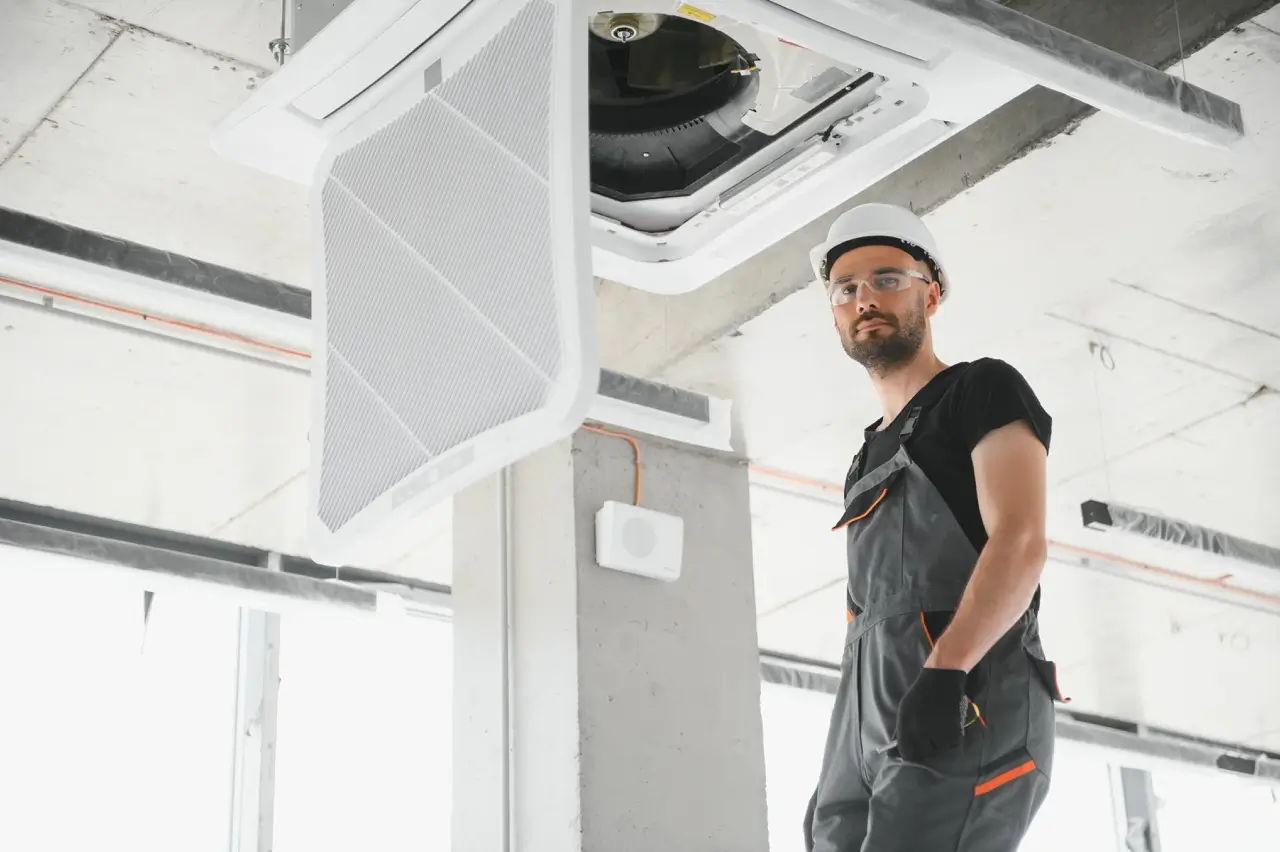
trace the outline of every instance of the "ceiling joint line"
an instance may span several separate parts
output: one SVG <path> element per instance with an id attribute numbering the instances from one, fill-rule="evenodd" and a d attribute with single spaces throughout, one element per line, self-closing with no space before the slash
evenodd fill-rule
<path id="1" fill-rule="evenodd" d="M 215 537 L 224 532 L 233 525 L 251 513 L 269 502 L 291 485 L 303 478 L 307 472 L 305 468 L 293 474 L 277 485 L 271 488 L 244 508 L 218 524 L 210 531 L 209 535 Z"/>
<path id="2" fill-rule="evenodd" d="M 273 73 L 272 69 L 252 61 L 210 49 L 120 18 L 105 14 L 91 7 L 77 3 L 72 0 L 56 0 L 60 5 L 93 14 L 106 24 L 119 28 L 122 32 L 126 31 L 156 38 L 162 41 L 192 50 L 222 62 L 250 71 L 256 72 L 259 77 L 265 77 Z"/>
<path id="3" fill-rule="evenodd" d="M 1241 375 L 1211 364 L 1154 346 L 1136 339 L 1115 333 L 1092 325 L 1084 321 L 1065 316 L 1052 311 L 1046 311 L 1043 316 L 1084 330 L 1096 335 L 1103 335 L 1112 340 L 1134 346 L 1148 352 L 1172 359 L 1223 376 L 1252 387 L 1255 387 L 1262 382 L 1258 379 Z"/>
<path id="4" fill-rule="evenodd" d="M 1128 458 L 1153 447 L 1163 441 L 1181 437 L 1183 433 L 1199 427 L 1235 410 L 1246 406 L 1267 393 L 1270 389 L 1265 385 L 1261 385 L 1243 399 L 1231 403 L 1167 432 L 1162 433 L 1108 459 L 1112 463 Z M 1103 465 L 1095 464 L 1051 482 L 1050 486 L 1056 488 L 1065 486 L 1098 470 Z"/>
<path id="5" fill-rule="evenodd" d="M 67 98 L 81 83 L 100 62 L 106 53 L 116 44 L 123 32 L 123 29 L 116 28 L 107 43 L 61 94 L 45 113 L 24 133 L 9 153 L 0 160 L 0 168 L 2 168 L 15 158 L 25 146 L 47 122 L 52 121 L 51 116 L 60 108 Z"/>
<path id="6" fill-rule="evenodd" d="M 1173 297 L 1147 289 L 1141 285 L 1110 278 L 1111 283 L 1134 291 L 1141 294 L 1187 310 L 1200 315 L 1218 320 L 1248 331 L 1262 335 L 1275 340 L 1280 340 L 1280 333 L 1275 332 L 1226 315 L 1192 305 Z"/>

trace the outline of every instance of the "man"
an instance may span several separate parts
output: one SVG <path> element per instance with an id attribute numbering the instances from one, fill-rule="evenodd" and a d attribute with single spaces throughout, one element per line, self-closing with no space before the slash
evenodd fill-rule
<path id="1" fill-rule="evenodd" d="M 1038 635 L 1038 583 L 1045 559 L 1046 460 L 1052 422 L 1019 372 L 993 358 L 947 366 L 934 353 L 930 321 L 951 289 L 933 238 L 921 220 L 903 208 L 871 203 L 843 214 L 811 256 L 815 271 L 826 285 L 835 325 L 846 352 L 864 367 L 881 401 L 884 416 L 869 428 L 845 483 L 845 511 L 836 526 L 848 536 L 848 628 L 841 675 L 820 778 L 805 821 L 806 845 L 811 852 L 1002 852 L 1015 850 L 1048 791 L 1054 744 L 1054 700 L 1060 700 L 1053 665 L 1045 660 Z"/>

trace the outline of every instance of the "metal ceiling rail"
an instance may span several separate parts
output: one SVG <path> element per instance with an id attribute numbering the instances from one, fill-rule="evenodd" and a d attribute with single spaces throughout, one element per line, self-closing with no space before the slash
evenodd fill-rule
<path id="1" fill-rule="evenodd" d="M 296 556 L 281 556 L 259 549 L 8 500 L 0 500 L 0 544 L 77 558 L 142 573 L 142 584 L 151 591 L 193 584 L 216 590 L 243 606 L 274 612 L 315 606 L 371 616 L 393 612 L 447 618 L 448 587 L 358 568 L 330 568 Z M 279 564 L 279 571 L 267 566 Z"/>
<path id="2" fill-rule="evenodd" d="M 1126 533 L 1244 563 L 1269 571 L 1280 570 L 1280 548 L 1247 539 L 1187 521 L 1113 502 L 1086 500 L 1081 504 L 1082 522 L 1086 528 L 1107 532 Z"/>

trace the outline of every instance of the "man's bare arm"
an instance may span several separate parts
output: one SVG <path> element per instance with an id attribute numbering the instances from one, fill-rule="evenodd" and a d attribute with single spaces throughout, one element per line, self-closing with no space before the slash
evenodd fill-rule
<path id="1" fill-rule="evenodd" d="M 979 508 L 989 538 L 949 627 L 938 640 L 925 666 L 970 671 L 1027 610 L 1039 583 L 1047 553 L 1045 533 L 1046 497 L 1046 449 L 1024 421 L 1016 421 L 991 432 L 980 441 L 972 452 Z"/>

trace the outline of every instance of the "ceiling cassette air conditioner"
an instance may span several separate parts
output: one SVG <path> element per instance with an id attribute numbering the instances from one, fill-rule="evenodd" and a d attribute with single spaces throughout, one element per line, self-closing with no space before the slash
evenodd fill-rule
<path id="1" fill-rule="evenodd" d="M 1052 88 L 1098 108 L 1164 131 L 1212 144 L 1228 145 L 1244 134 L 1239 107 L 1193 85 L 986 0 L 626 0 L 561 0 L 557 13 L 577 17 L 586 54 L 592 259 L 594 274 L 656 293 L 688 292 L 716 278 L 1034 86 Z M 355 0 L 219 128 L 214 144 L 228 158 L 304 183 L 313 182 L 323 153 L 344 128 L 372 110 L 449 43 L 492 13 L 481 0 Z M 517 82 L 529 70 L 508 64 L 488 95 L 513 115 L 528 114 L 527 91 Z"/>
<path id="2" fill-rule="evenodd" d="M 611 0 L 354 0 L 217 128 L 213 147 L 234 161 L 311 186 L 315 249 L 311 509 L 313 558 L 340 563 L 378 532 L 566 434 L 582 422 L 598 390 L 591 273 L 657 293 L 689 292 L 733 268 L 1028 89 L 1039 84 L 1164 131 L 1213 144 L 1230 144 L 1244 133 L 1237 105 L 985 0 L 628 0 L 624 7 Z"/>

